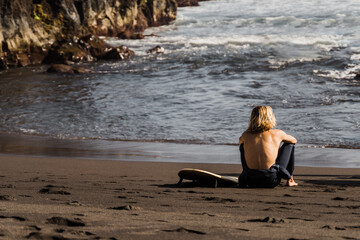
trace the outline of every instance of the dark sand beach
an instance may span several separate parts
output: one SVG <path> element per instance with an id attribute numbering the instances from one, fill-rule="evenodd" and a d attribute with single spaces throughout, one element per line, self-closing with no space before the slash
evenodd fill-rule
<path id="1" fill-rule="evenodd" d="M 295 178 L 300 186 L 291 188 L 285 186 L 285 181 L 274 189 L 245 189 L 234 187 L 218 187 L 194 186 L 192 182 L 184 182 L 179 188 L 177 172 L 184 167 L 198 168 L 218 173 L 236 176 L 241 172 L 241 165 L 234 164 L 172 163 L 157 162 L 92 160 L 73 158 L 25 156 L 6 154 L 0 156 L 0 239 L 227 239 L 360 239 L 360 168 L 349 169 L 305 167 L 296 167 Z"/>
<path id="2" fill-rule="evenodd" d="M 196 239 L 327 239 L 360 239 L 360 58 L 360 2 L 354 0 L 336 1 L 204 1 L 199 8 L 177 8 L 173 0 L 109 1 L 0 1 L 0 68 L 5 70 L 0 72 L 0 239 L 42 239 L 53 240 L 76 239 L 173 239 L 177 240 Z M 198 186 L 187 180 L 178 187 L 178 172 L 183 168 L 196 168 L 224 175 L 238 176 L 242 171 L 237 143 L 241 132 L 246 129 L 251 109 L 256 105 L 269 105 L 274 108 L 280 128 L 299 139 L 295 152 L 295 179 L 300 186 L 289 188 L 283 183 L 274 189 Z M 7 69 L 42 62 L 71 64 L 54 66 L 46 65 Z M 149 28 L 142 34 L 140 29 L 169 22 L 177 18 L 167 26 Z M 110 37 L 104 42 L 86 33 Z M 83 74 L 53 74 L 56 69 L 73 73 L 78 72 Z M 111 36 L 127 37 L 132 39 L 118 39 Z"/>

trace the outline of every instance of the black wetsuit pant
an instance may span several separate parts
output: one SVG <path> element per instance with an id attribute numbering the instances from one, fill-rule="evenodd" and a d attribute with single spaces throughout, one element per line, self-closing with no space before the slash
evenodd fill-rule
<path id="1" fill-rule="evenodd" d="M 294 153 L 295 145 L 290 143 L 284 143 L 279 150 L 278 156 L 274 165 L 267 170 L 256 170 L 248 168 L 245 159 L 245 153 L 244 148 L 242 143 L 240 146 L 241 159 L 243 170 L 242 174 L 239 177 L 239 186 L 244 187 L 248 186 L 251 187 L 276 187 L 281 181 L 281 179 L 290 179 L 294 171 L 294 161 L 295 163 Z"/>

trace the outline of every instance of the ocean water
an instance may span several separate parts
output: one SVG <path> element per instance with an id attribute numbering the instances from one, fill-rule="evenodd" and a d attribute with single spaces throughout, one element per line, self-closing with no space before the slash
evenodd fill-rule
<path id="1" fill-rule="evenodd" d="M 45 66 L 16 69 L 0 72 L 0 132 L 42 136 L 58 139 L 116 141 L 140 141 L 207 144 L 212 145 L 229 145 L 236 144 L 241 133 L 246 129 L 251 109 L 257 105 L 269 105 L 273 107 L 280 128 L 297 138 L 301 147 L 308 148 L 324 147 L 360 149 L 360 80 L 354 77 L 360 70 L 360 2 L 356 0 L 337 1 L 333 0 L 214 0 L 201 3 L 201 7 L 179 8 L 177 20 L 167 26 L 147 29 L 143 40 L 128 40 L 106 39 L 112 46 L 126 45 L 137 54 L 129 60 L 87 63 L 84 67 L 92 69 L 95 73 L 78 75 L 47 74 Z M 146 51 L 158 45 L 166 50 L 160 54 L 151 54 Z"/>

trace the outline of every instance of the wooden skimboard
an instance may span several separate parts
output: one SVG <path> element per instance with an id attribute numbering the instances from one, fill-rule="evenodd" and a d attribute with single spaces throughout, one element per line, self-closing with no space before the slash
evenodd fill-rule
<path id="1" fill-rule="evenodd" d="M 196 182 L 208 185 L 212 185 L 215 187 L 222 185 L 223 186 L 232 186 L 238 184 L 238 177 L 228 176 L 219 175 L 214 173 L 203 170 L 197 169 L 187 168 L 183 168 L 185 169 L 180 170 L 178 174 L 180 178 L 178 185 L 180 185 L 184 179 L 189 180 L 193 180 L 191 181 Z"/>

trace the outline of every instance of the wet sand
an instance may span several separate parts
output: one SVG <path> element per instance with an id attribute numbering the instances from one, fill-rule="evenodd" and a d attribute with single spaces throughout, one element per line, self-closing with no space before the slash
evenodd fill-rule
<path id="1" fill-rule="evenodd" d="M 240 164 L 240 156 L 238 144 L 218 145 L 196 144 L 187 144 L 168 142 L 113 141 L 109 140 L 89 139 L 58 139 L 44 136 L 13 134 L 0 133 L 0 154 L 11 154 L 31 156 L 74 158 L 90 159 L 95 160 L 109 160 L 157 162 L 209 163 L 234 164 Z M 360 168 L 360 160 L 359 162 L 360 149 L 330 148 L 316 148 L 298 143 L 295 150 L 296 164 L 298 166 L 331 167 L 354 168 Z M 237 142 L 236 137 L 233 141 Z"/>
<path id="2" fill-rule="evenodd" d="M 349 169 L 297 167 L 294 175 L 300 186 L 291 188 L 284 186 L 285 182 L 274 189 L 245 189 L 233 187 L 223 187 L 197 186 L 190 182 L 184 182 L 179 188 L 177 172 L 184 167 L 198 168 L 218 173 L 236 176 L 241 172 L 241 165 L 233 164 L 206 164 L 116 161 L 49 157 L 9 155 L 0 155 L 0 239 L 224 239 L 228 238 L 235 239 L 360 239 L 360 168 Z"/>

